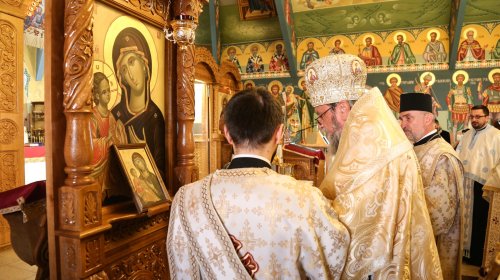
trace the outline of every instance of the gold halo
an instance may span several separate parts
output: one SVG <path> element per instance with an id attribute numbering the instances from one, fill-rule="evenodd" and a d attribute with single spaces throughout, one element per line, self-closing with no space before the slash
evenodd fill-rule
<path id="1" fill-rule="evenodd" d="M 294 93 L 294 87 L 291 85 L 287 85 L 285 88 L 285 92 L 286 90 L 286 89 L 291 88 L 291 93 Z"/>
<path id="2" fill-rule="evenodd" d="M 460 74 L 464 75 L 464 79 L 463 84 L 466 84 L 468 82 L 469 76 L 467 72 L 463 70 L 459 70 L 455 72 L 452 76 L 452 81 L 456 84 L 458 84 L 457 79 L 456 79 L 459 74 Z"/>
<path id="3" fill-rule="evenodd" d="M 322 48 L 323 46 L 323 44 L 319 39 L 315 38 L 309 38 L 302 40 L 297 46 L 297 50 L 301 50 L 307 51 L 308 49 L 308 45 L 309 43 L 313 43 L 314 45 L 314 49 L 317 50 L 319 49 L 317 48 Z"/>
<path id="4" fill-rule="evenodd" d="M 440 38 L 440 32 L 439 30 L 434 28 L 434 29 L 429 30 L 427 33 L 426 37 L 428 41 L 432 41 L 431 40 L 430 34 L 433 32 L 437 33 L 436 34 L 436 40 L 439 40 Z"/>
<path id="5" fill-rule="evenodd" d="M 467 34 L 469 31 L 473 31 L 474 32 L 474 36 L 473 36 L 474 38 L 477 34 L 477 30 L 473 27 L 468 27 L 470 28 L 466 28 L 463 33 L 462 36 L 465 39 L 467 39 Z"/>
<path id="6" fill-rule="evenodd" d="M 396 78 L 398 79 L 397 85 L 398 87 L 401 83 L 401 79 L 400 75 L 396 73 L 391 73 L 393 74 L 389 74 L 386 79 L 386 82 L 389 87 L 391 86 L 390 82 L 391 78 L 395 77 Z"/>
<path id="7" fill-rule="evenodd" d="M 105 36 L 104 47 L 104 59 L 106 63 L 111 62 L 111 66 L 113 61 L 112 57 L 113 45 L 115 41 L 118 34 L 123 30 L 128 27 L 132 27 L 138 30 L 144 37 L 150 49 L 151 61 L 152 65 L 150 81 L 150 91 L 152 94 L 156 85 L 158 72 L 158 52 L 156 49 L 156 45 L 150 32 L 146 26 L 141 22 L 136 19 L 129 16 L 120 16 L 115 20 L 111 23 Z"/>
<path id="8" fill-rule="evenodd" d="M 100 72 L 104 74 L 108 79 L 110 87 L 110 101 L 107 106 L 109 110 L 119 103 L 120 100 L 118 92 L 118 83 L 116 79 L 116 75 L 114 74 L 113 69 L 108 64 L 103 61 L 95 59 L 93 62 L 93 74 Z"/>
<path id="9" fill-rule="evenodd" d="M 283 85 L 280 81 L 276 80 L 274 80 L 269 83 L 267 88 L 270 93 L 272 92 L 271 90 L 274 85 L 278 85 L 279 89 L 279 93 L 281 93 L 283 90 Z"/>
<path id="10" fill-rule="evenodd" d="M 496 69 L 492 69 L 489 73 L 488 76 L 488 80 L 492 83 L 494 83 L 493 76 L 493 74 L 498 73 L 500 73 L 500 68 L 494 68 Z"/>
<path id="11" fill-rule="evenodd" d="M 253 88 L 254 86 L 255 88 L 255 82 L 252 81 L 252 80 L 248 80 L 244 82 L 244 89 L 245 89 L 247 84 L 251 84 Z"/>
<path id="12" fill-rule="evenodd" d="M 341 48 L 343 44 L 343 40 L 339 38 L 332 38 L 332 40 L 331 40 L 333 44 L 332 47 L 335 47 L 335 43 L 338 39 L 340 42 L 339 48 L 340 46 Z M 373 39 L 372 42 L 373 44 Z"/>
<path id="13" fill-rule="evenodd" d="M 301 77 L 298 82 L 298 84 L 297 84 L 299 89 L 304 90 L 304 89 L 301 84 L 303 83 L 301 82 L 305 82 L 305 78 L 303 77 Z"/>
<path id="14" fill-rule="evenodd" d="M 373 35 L 367 34 L 369 35 L 365 35 L 363 38 L 363 41 L 361 42 L 365 43 L 366 42 L 366 38 L 370 37 L 372 39 L 372 43 L 370 44 L 374 45 L 375 43 L 375 37 Z"/>
<path id="15" fill-rule="evenodd" d="M 254 43 L 252 44 L 250 44 L 247 48 L 250 54 L 252 53 L 252 49 L 254 46 L 257 47 L 257 52 L 258 50 L 259 54 L 261 49 L 260 44 Z"/>
<path id="16" fill-rule="evenodd" d="M 403 32 L 397 32 L 394 36 L 393 38 L 396 43 L 398 43 L 397 36 L 401 35 L 403 38 L 403 42 L 406 42 L 406 34 Z"/>
<path id="17" fill-rule="evenodd" d="M 427 74 L 431 75 L 432 78 L 430 82 L 429 81 L 429 85 L 433 85 L 436 80 L 435 75 L 431 72 L 425 72 L 420 75 L 420 82 L 423 83 L 424 79 L 424 78 Z"/>
<path id="18" fill-rule="evenodd" d="M 274 52 L 275 50 L 277 45 L 281 44 L 282 46 L 282 50 L 285 54 L 286 50 L 286 47 L 285 49 L 286 45 L 285 42 L 282 40 L 279 40 L 275 41 L 268 46 L 267 51 L 275 53 Z"/>
<path id="19" fill-rule="evenodd" d="M 225 49 L 224 53 L 227 55 L 230 55 L 228 53 L 229 49 L 233 48 L 235 51 L 237 55 L 238 51 L 238 48 L 234 46 L 230 46 L 226 49 Z"/>

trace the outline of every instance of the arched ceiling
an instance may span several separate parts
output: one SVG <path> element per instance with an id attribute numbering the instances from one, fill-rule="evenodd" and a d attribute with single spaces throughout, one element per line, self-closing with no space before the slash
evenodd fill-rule
<path id="1" fill-rule="evenodd" d="M 500 0 L 467 0 L 467 7 L 465 13 L 465 18 L 464 22 L 467 23 L 488 22 L 493 21 L 500 21 Z"/>
<path id="2" fill-rule="evenodd" d="M 279 21 L 277 16 L 256 20 L 241 21 L 237 4 L 232 4 L 234 5 L 220 6 L 220 13 L 221 15 L 220 20 L 221 42 L 223 44 L 231 44 L 234 42 L 242 43 L 243 42 L 251 42 L 269 40 L 278 39 L 282 37 Z"/>
<path id="3" fill-rule="evenodd" d="M 466 2 L 465 15 L 462 23 L 500 21 L 500 0 L 347 0 L 290 0 L 295 24 L 294 28 L 298 38 L 305 37 L 331 36 L 337 34 L 356 33 L 389 30 L 438 26 L 449 26 L 451 16 L 457 17 L 457 13 L 452 15 L 451 5 L 457 2 Z M 220 14 L 220 20 L 219 27 L 221 44 L 226 45 L 279 39 L 283 38 L 278 18 L 277 16 L 253 20 L 241 20 L 239 15 L 238 0 L 219 0 Z M 200 37 L 197 43 L 210 44 L 208 6 L 200 18 L 200 26 L 196 36 Z"/>
<path id="4" fill-rule="evenodd" d="M 376 31 L 392 29 L 398 29 L 444 25 L 448 24 L 450 17 L 450 1 L 436 0 L 406 1 L 401 0 L 397 1 L 392 0 L 384 1 L 337 0 L 345 5 L 338 6 L 325 4 L 327 1 L 318 2 L 322 6 L 311 8 L 312 6 L 306 7 L 305 2 L 316 2 L 314 1 L 292 0 L 297 37 L 321 36 L 348 33 Z M 359 3 L 354 6 L 353 2 Z"/>
<path id="5" fill-rule="evenodd" d="M 340 34 L 349 34 L 354 35 L 369 32 L 380 32 L 411 29 L 423 29 L 431 27 L 439 27 L 448 31 L 449 45 L 449 68 L 454 70 L 460 37 L 454 34 L 460 34 L 463 26 L 470 23 L 483 23 L 500 22 L 500 0 L 212 0 L 205 6 L 203 14 L 200 16 L 196 44 L 210 46 L 217 62 L 221 54 L 221 46 L 278 40 L 283 40 L 288 57 L 291 61 L 295 61 L 296 57 L 295 49 L 299 40 L 311 37 L 327 37 Z M 240 19 L 240 4 L 251 1 L 270 2 L 274 4 L 276 12 L 269 16 L 264 10 L 262 16 L 257 15 L 255 19 L 248 19 L 248 11 L 246 20 Z M 294 76 L 296 66 L 292 64 L 289 72 Z M 252 15 L 261 11 L 253 10 Z"/>

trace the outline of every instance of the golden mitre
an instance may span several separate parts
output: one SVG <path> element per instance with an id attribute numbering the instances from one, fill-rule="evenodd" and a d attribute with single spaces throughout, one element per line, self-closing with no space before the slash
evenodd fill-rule
<path id="1" fill-rule="evenodd" d="M 344 100 L 357 100 L 360 96 L 366 92 L 366 87 L 367 71 L 365 63 L 357 56 L 349 54 L 333 54 L 314 61 L 305 69 L 305 78 L 307 90 L 309 91 L 311 104 L 315 107 L 326 104 L 335 103 Z"/>

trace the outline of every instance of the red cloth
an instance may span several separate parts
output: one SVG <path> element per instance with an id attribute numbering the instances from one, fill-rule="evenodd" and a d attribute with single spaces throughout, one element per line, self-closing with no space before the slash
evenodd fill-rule
<path id="1" fill-rule="evenodd" d="M 38 181 L 0 193 L 0 210 L 6 208 L 12 207 L 18 205 L 17 198 L 24 197 L 26 203 L 33 202 L 45 198 L 45 191 L 46 181 Z"/>
<path id="2" fill-rule="evenodd" d="M 24 149 L 25 158 L 30 158 L 45 157 L 45 146 L 25 146 Z"/>
<path id="3" fill-rule="evenodd" d="M 475 40 L 471 42 L 465 40 L 460 44 L 458 52 L 458 57 L 457 61 L 461 61 L 465 59 L 467 52 L 468 47 L 471 47 L 472 56 L 477 60 L 481 61 L 485 59 L 485 50 L 480 46 L 479 42 Z"/>
<path id="4" fill-rule="evenodd" d="M 322 150 L 320 149 L 316 149 L 291 143 L 284 146 L 284 149 L 296 152 L 305 155 L 314 157 L 318 160 L 324 160 L 325 156 Z"/>

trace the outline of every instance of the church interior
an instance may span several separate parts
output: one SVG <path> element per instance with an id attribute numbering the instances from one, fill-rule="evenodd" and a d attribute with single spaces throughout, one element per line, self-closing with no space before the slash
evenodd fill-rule
<path id="1" fill-rule="evenodd" d="M 278 171 L 319 187 L 325 175 L 325 156 L 327 145 L 318 129 L 317 118 L 305 85 L 306 68 L 312 61 L 326 56 L 345 53 L 359 56 L 367 66 L 367 86 L 379 88 L 396 118 L 399 112 L 399 95 L 409 92 L 420 92 L 432 95 L 434 113 L 442 129 L 450 132 L 452 145 L 457 145 L 470 122 L 452 119 L 452 111 L 458 103 L 455 92 L 467 92 L 460 100 L 467 106 L 500 104 L 500 0 L 98 0 L 0 0 L 0 214 L 0 275 L 13 275 L 11 279 L 169 279 L 166 243 L 171 201 L 180 187 L 203 178 L 231 161 L 232 147 L 225 139 L 221 124 L 222 111 L 234 94 L 244 89 L 262 86 L 282 101 L 285 114 L 285 136 L 272 166 Z M 489 279 L 500 270 L 500 185 L 489 194 L 489 208 L 482 266 L 463 265 L 463 279 Z M 154 179 L 155 193 L 144 192 L 138 174 L 147 170 Z M 490 109 L 492 124 L 500 124 L 500 106 L 496 111 Z M 7 267 L 12 263 L 27 263 L 26 267 Z"/>

